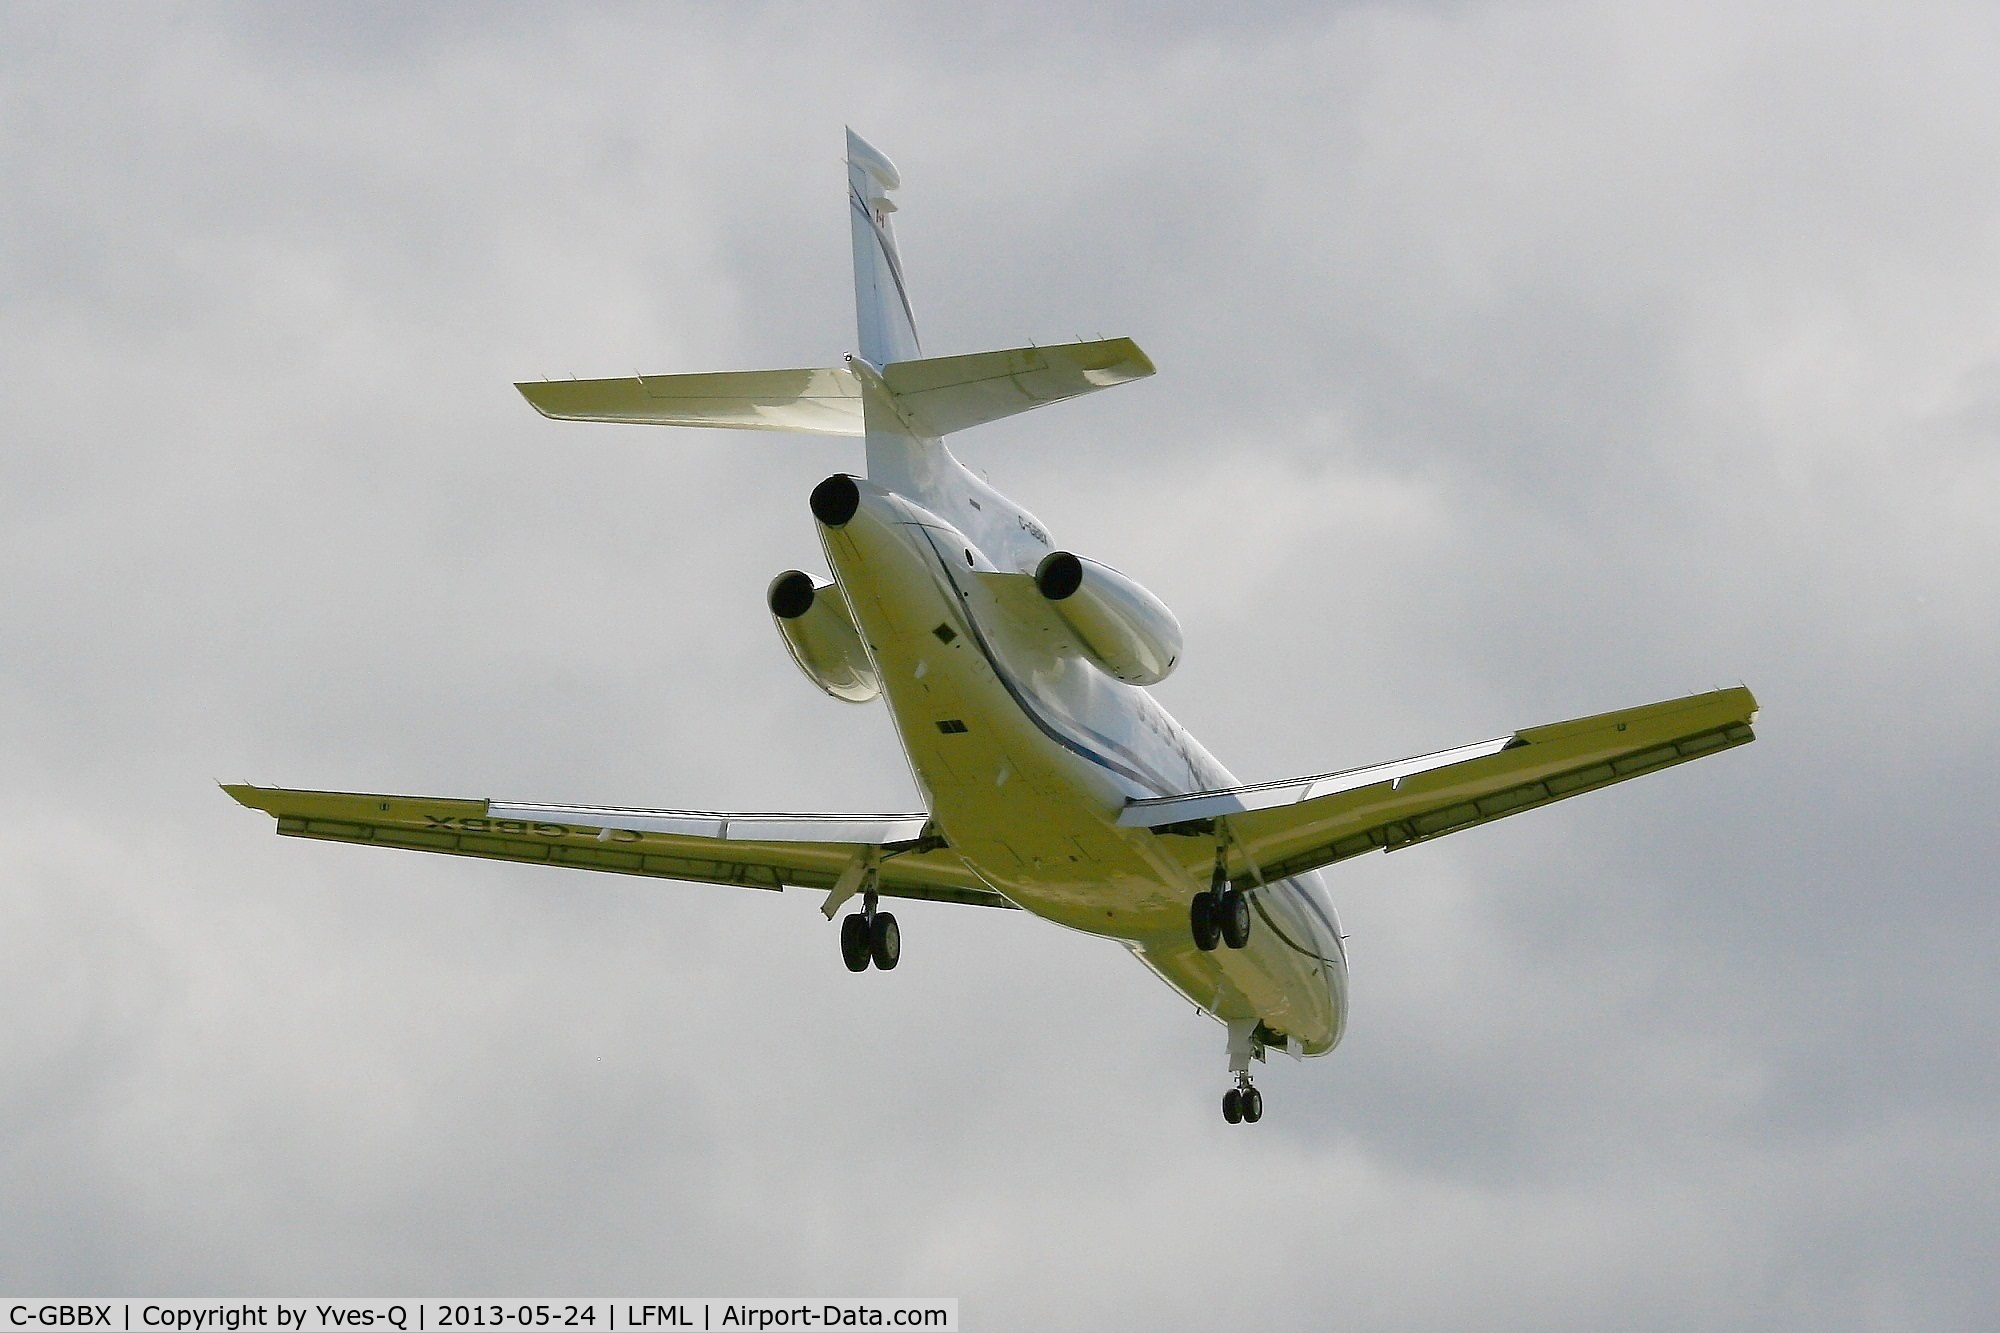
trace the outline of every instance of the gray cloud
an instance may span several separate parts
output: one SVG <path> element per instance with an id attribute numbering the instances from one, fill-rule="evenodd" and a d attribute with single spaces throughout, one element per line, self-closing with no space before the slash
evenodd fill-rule
<path id="1" fill-rule="evenodd" d="M 2000 1304 L 1986 1258 L 2000 1182 L 1992 883 L 2000 487 L 1993 16 L 1979 5 L 1294 7 L 1261 24 L 1198 6 L 1055 16 L 799 7 L 37 9 L 0 18 L 0 349 L 5 355 L 0 690 L 0 1284 L 14 1291 L 957 1293 L 981 1326 L 1983 1327 Z M 1219 1124 L 1220 1035 L 1114 949 L 1022 919 L 912 905 L 896 976 L 848 977 L 809 901 L 282 843 L 208 785 L 214 779 L 548 799 L 828 808 L 908 805 L 911 786 L 879 710 L 837 708 L 795 678 L 760 607 L 768 576 L 818 558 L 802 497 L 854 451 L 818 441 L 554 426 L 507 387 L 522 377 L 826 362 L 851 336 L 838 129 L 847 121 L 895 155 L 909 183 L 899 224 L 929 351 L 1127 332 L 1161 365 L 1150 382 L 964 436 L 962 452 L 1075 545 L 1130 569 L 1182 614 L 1191 651 L 1161 698 L 1247 779 L 1354 764 L 1742 678 L 1767 710 L 1750 749 L 1333 876 L 1356 959 L 1353 1033 L 1333 1058 L 1265 1074 L 1272 1112 L 1253 1135 Z"/>

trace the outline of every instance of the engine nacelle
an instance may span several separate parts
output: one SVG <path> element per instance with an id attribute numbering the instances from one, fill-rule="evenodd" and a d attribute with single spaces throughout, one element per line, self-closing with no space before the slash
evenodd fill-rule
<path id="1" fill-rule="evenodd" d="M 1115 678 L 1134 685 L 1150 685 L 1165 679 L 1176 665 L 1184 643 L 1180 625 L 1166 606 L 1139 584 L 1108 566 L 1060 550 L 1042 558 L 1035 572 L 1036 587 L 1077 637 L 1093 663 Z"/>
<path id="2" fill-rule="evenodd" d="M 769 586 L 766 600 L 793 659 L 808 679 L 830 696 L 849 702 L 866 703 L 881 694 L 878 676 L 841 593 L 833 583 L 817 583 L 807 574 L 794 570 L 780 574 Z"/>

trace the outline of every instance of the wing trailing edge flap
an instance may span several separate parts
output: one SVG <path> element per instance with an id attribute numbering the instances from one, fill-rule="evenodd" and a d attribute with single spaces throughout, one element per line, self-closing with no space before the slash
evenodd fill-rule
<path id="1" fill-rule="evenodd" d="M 1514 732 L 1510 735 L 1393 763 L 1290 781 L 1131 802 L 1119 823 L 1168 833 L 1209 834 L 1222 830 L 1248 864 L 1244 870 L 1266 880 L 1297 874 L 1368 851 L 1401 848 L 1751 742 L 1757 705 L 1749 689 L 1739 687 Z M 1206 863 L 1212 844 L 1205 838 L 1189 860 Z"/>
<path id="2" fill-rule="evenodd" d="M 670 375 L 634 375 L 610 379 L 530 381 L 515 386 L 539 413 L 557 420 L 781 431 L 860 437 L 865 433 L 863 387 L 853 368 L 841 367 Z M 881 381 L 916 431 L 933 438 L 1153 374 L 1154 366 L 1132 340 L 1124 338 L 895 362 L 881 369 Z"/>
<path id="3" fill-rule="evenodd" d="M 886 896 L 1011 908 L 1012 904 L 979 881 L 948 846 L 925 835 L 925 815 L 747 815 L 330 792 L 231 785 L 224 790 L 242 805 L 274 815 L 280 835 L 771 890 L 793 887 L 832 892 L 857 860 L 879 863 L 877 889 Z"/>

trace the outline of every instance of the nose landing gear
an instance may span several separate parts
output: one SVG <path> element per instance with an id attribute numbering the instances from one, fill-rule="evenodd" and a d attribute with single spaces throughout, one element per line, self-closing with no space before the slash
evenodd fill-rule
<path id="1" fill-rule="evenodd" d="M 1258 1019 L 1227 1019 L 1229 1034 L 1228 1046 L 1229 1066 L 1235 1085 L 1225 1092 L 1222 1101 L 1222 1114 L 1229 1124 L 1256 1123 L 1261 1119 L 1263 1108 L 1261 1093 L 1252 1083 L 1249 1067 L 1252 1058 L 1263 1058 L 1263 1045 L 1257 1039 Z"/>
<path id="2" fill-rule="evenodd" d="M 1222 1112 L 1226 1121 L 1232 1125 L 1241 1122 L 1256 1123 L 1262 1118 L 1262 1100 L 1260 1091 L 1250 1082 L 1248 1074 L 1238 1074 L 1239 1085 L 1226 1091 L 1222 1100 Z"/>

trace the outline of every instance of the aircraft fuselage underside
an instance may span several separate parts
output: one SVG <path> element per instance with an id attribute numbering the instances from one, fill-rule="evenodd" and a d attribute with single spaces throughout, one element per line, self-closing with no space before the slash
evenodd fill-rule
<path id="1" fill-rule="evenodd" d="M 1189 901 L 1209 883 L 1189 870 L 1213 857 L 1214 838 L 1120 827 L 1116 821 L 1128 798 L 1231 785 L 1235 781 L 1141 690 L 1112 680 L 1053 643 L 1025 600 L 1008 598 L 1009 581 L 961 529 L 909 500 L 859 480 L 859 503 L 844 524 L 819 526 L 827 556 L 874 660 L 904 748 L 936 824 L 968 867 L 997 892 L 1044 919 L 1123 942 L 1176 991 L 1225 1021 L 1255 1022 L 1292 1040 L 1299 1054 L 1321 1054 L 1337 1043 L 1346 1019 L 1346 965 L 1337 923 L 1314 874 L 1251 888 L 1248 897 L 1258 925 L 1243 948 L 1202 951 L 1188 933 Z"/>

